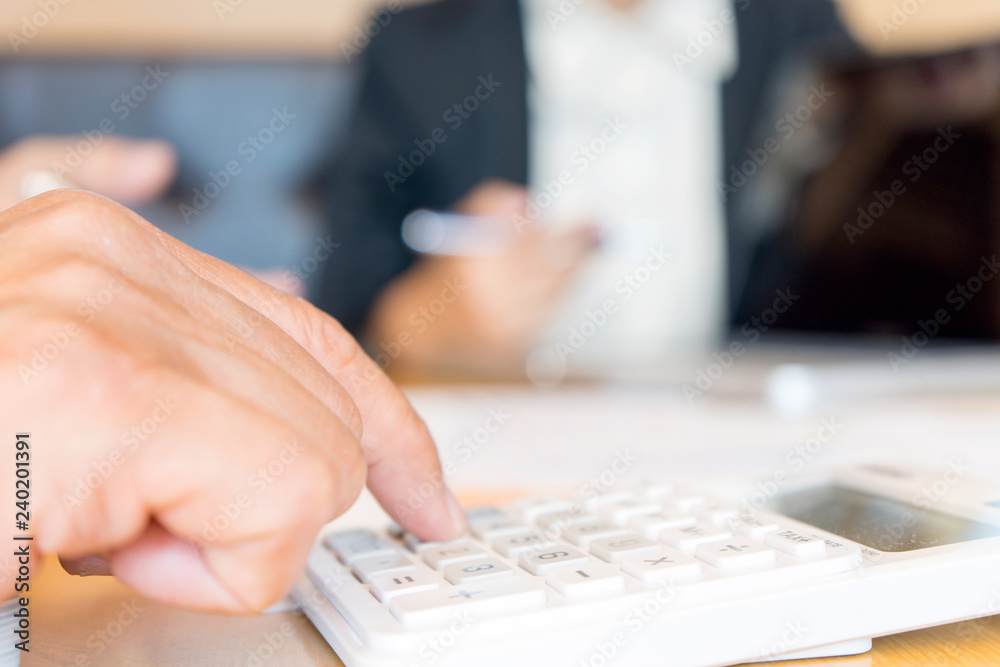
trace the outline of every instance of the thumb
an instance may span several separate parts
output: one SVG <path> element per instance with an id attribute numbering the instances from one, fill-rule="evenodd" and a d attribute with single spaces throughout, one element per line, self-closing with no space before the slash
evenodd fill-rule
<path id="1" fill-rule="evenodd" d="M 80 137 L 52 136 L 38 136 L 23 140 L 0 156 L 0 210 L 18 203 L 22 197 L 20 190 L 25 177 L 35 172 L 53 172 L 73 186 L 92 191 L 123 203 L 133 205 L 150 201 L 162 193 L 172 183 L 177 167 L 177 156 L 170 144 L 157 140 L 141 140 L 103 135 L 96 143 L 89 139 L 83 141 L 87 149 L 80 146 Z"/>

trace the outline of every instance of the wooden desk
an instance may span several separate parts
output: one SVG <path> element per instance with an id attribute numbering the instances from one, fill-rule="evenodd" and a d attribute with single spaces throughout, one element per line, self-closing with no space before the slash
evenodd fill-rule
<path id="1" fill-rule="evenodd" d="M 104 577 L 81 578 L 67 575 L 55 561 L 50 559 L 34 582 L 32 641 L 32 652 L 22 660 L 22 666 L 87 667 L 94 665 L 239 665 L 247 667 L 267 667 L 273 665 L 343 665 L 302 613 L 292 612 L 253 617 L 222 617 L 189 612 L 146 601 L 112 579 Z M 1000 665 L 1000 615 L 965 625 L 957 624 L 876 639 L 873 651 L 860 656 L 774 663 L 786 667 L 984 667 Z"/>

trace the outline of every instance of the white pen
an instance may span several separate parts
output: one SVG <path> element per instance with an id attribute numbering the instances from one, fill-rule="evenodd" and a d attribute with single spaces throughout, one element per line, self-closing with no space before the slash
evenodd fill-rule
<path id="1" fill-rule="evenodd" d="M 478 216 L 420 209 L 408 215 L 403 221 L 401 233 L 404 242 L 414 253 L 458 257 L 484 257 L 500 254 L 509 249 L 526 229 L 517 225 L 513 219 L 491 216 Z M 593 228 L 597 236 L 599 250 L 603 255 L 633 260 L 644 260 L 651 248 L 661 248 L 673 253 L 677 247 L 664 220 L 627 217 L 604 221 Z M 554 231 L 567 227 L 546 227 Z"/>
<path id="2" fill-rule="evenodd" d="M 479 257 L 499 254 L 511 246 L 518 235 L 513 223 L 497 217 L 466 215 L 420 209 L 408 215 L 402 223 L 402 237 L 405 244 L 415 252 L 442 256 Z"/>

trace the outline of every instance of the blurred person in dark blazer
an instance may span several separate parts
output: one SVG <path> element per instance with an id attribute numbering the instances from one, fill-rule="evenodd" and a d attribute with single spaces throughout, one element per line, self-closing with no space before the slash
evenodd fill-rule
<path id="1" fill-rule="evenodd" d="M 404 11 L 367 47 L 359 108 L 346 150 L 340 156 L 330 192 L 333 230 L 353 258 L 328 265 L 318 303 L 356 332 L 365 331 L 383 366 L 395 362 L 420 368 L 518 365 L 542 343 L 574 361 L 642 363 L 662 352 L 678 352 L 715 342 L 732 318 L 726 306 L 742 293 L 754 239 L 737 228 L 726 228 L 717 184 L 724 165 L 739 162 L 752 141 L 757 116 L 782 66 L 808 48 L 826 40 L 849 43 L 834 6 L 826 0 L 762 0 L 730 2 L 595 0 L 589 3 L 501 0 L 448 0 Z M 400 240 L 400 223 L 407 214 L 421 207 L 535 222 L 504 251 L 488 257 L 416 257 Z M 665 262 L 652 241 L 648 255 L 609 258 L 596 247 L 595 227 L 619 220 L 640 221 L 641 235 L 669 237 Z M 451 280 L 463 293 L 439 313 L 422 313 Z M 589 138 L 600 155 L 586 152 Z"/>

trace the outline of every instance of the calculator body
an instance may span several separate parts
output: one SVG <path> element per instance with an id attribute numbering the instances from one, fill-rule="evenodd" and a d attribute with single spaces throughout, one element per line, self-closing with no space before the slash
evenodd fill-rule
<path id="1" fill-rule="evenodd" d="M 470 536 L 449 544 L 429 544 L 385 530 L 331 526 L 318 539 L 293 597 L 348 667 L 507 666 L 516 664 L 577 667 L 710 667 L 756 661 L 853 654 L 868 650 L 874 637 L 1000 613 L 1000 484 L 973 476 L 961 460 L 920 467 L 895 463 L 858 466 L 809 477 L 775 474 L 755 480 L 621 480 L 612 488 L 525 498 L 506 507 L 470 508 Z M 978 625 L 971 621 L 962 631 L 977 632 Z"/>

